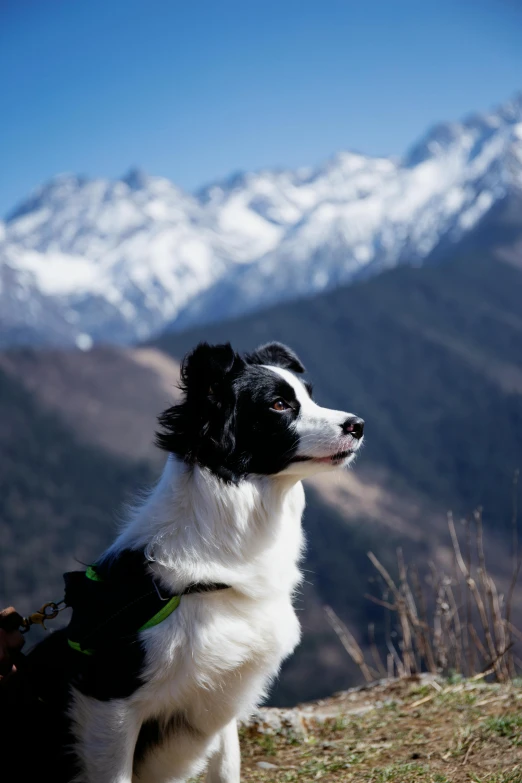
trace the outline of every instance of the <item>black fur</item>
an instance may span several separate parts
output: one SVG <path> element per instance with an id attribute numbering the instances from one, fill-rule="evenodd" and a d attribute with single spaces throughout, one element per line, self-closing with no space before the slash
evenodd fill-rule
<path id="1" fill-rule="evenodd" d="M 6 750 L 1 766 L 2 780 L 32 783 L 37 780 L 51 780 L 55 783 L 71 783 L 79 771 L 77 757 L 70 750 L 73 740 L 67 715 L 71 684 L 83 693 L 102 701 L 131 696 L 143 683 L 139 673 L 143 671 L 143 649 L 135 637 L 111 646 L 91 658 L 73 650 L 67 645 L 67 629 L 62 629 L 51 634 L 42 641 L 21 661 L 19 670 L 5 681 L 0 688 L 0 746 Z M 168 726 L 174 731 L 175 725 L 169 722 Z"/>
<path id="2" fill-rule="evenodd" d="M 160 448 L 178 455 L 190 464 L 199 463 L 220 471 L 223 478 L 233 480 L 233 476 L 224 464 L 235 449 L 235 410 L 236 400 L 234 382 L 245 367 L 245 361 L 227 344 L 212 346 L 201 342 L 182 362 L 180 376 L 180 387 L 184 395 L 184 403 L 169 408 L 157 418 L 164 431 L 157 433 L 156 442 Z"/>
<path id="3" fill-rule="evenodd" d="M 251 473 L 268 475 L 279 472 L 293 460 L 298 443 L 297 437 L 290 425 L 300 411 L 293 387 L 264 365 L 277 366 L 300 373 L 304 372 L 304 366 L 292 351 L 280 343 L 268 343 L 242 358 L 229 344 L 211 346 L 203 342 L 181 362 L 181 388 L 184 394 L 183 401 L 165 411 L 158 419 L 162 429 L 157 435 L 156 443 L 159 447 L 180 457 L 192 465 L 197 464 L 207 467 L 224 480 L 235 482 Z M 282 414 L 271 407 L 277 398 L 283 398 L 290 408 Z"/>
<path id="4" fill-rule="evenodd" d="M 305 372 L 305 367 L 294 352 L 284 344 L 277 342 L 272 342 L 261 346 L 252 353 L 246 355 L 246 361 L 251 364 L 270 365 L 277 366 L 299 373 Z"/>

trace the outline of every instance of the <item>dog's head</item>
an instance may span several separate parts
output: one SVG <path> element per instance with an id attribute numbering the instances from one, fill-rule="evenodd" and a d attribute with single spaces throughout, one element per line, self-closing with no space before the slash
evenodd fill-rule
<path id="1" fill-rule="evenodd" d="M 170 408 L 158 417 L 162 429 L 157 435 L 157 446 L 192 464 L 203 465 L 225 480 L 236 481 L 250 474 L 273 475 L 284 473 L 301 477 L 349 464 L 362 443 L 364 422 L 353 414 L 321 407 L 313 401 L 311 385 L 297 377 L 304 372 L 304 367 L 293 351 L 281 343 L 274 342 L 262 346 L 252 353 L 241 356 L 233 350 L 230 344 L 212 345 L 201 343 L 183 359 L 181 370 L 182 402 Z"/>

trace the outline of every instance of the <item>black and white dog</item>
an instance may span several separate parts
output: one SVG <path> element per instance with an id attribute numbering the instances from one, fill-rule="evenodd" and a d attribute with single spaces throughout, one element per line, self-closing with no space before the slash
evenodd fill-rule
<path id="1" fill-rule="evenodd" d="M 207 768 L 207 783 L 239 783 L 240 760 L 236 722 L 263 699 L 284 658 L 292 652 L 299 640 L 301 630 L 291 602 L 301 579 L 299 564 L 303 548 L 301 521 L 305 498 L 300 480 L 320 471 L 330 471 L 350 464 L 363 440 L 363 421 L 352 414 L 320 407 L 312 399 L 310 385 L 298 377 L 305 369 L 295 354 L 281 343 L 270 343 L 243 357 L 228 345 L 201 344 L 183 360 L 181 375 L 182 401 L 161 415 L 157 444 L 169 454 L 162 476 L 148 497 L 133 510 L 118 538 L 98 562 L 99 569 L 115 567 L 132 553 L 142 555 L 160 596 L 182 596 L 177 607 L 163 621 L 141 630 L 117 657 L 106 651 L 90 658 L 67 646 L 58 631 L 46 643 L 53 656 L 55 680 L 67 673 L 62 692 L 68 700 L 70 751 L 77 768 L 72 779 L 88 783 L 173 783 L 184 781 Z M 80 658 L 82 671 L 74 668 Z"/>

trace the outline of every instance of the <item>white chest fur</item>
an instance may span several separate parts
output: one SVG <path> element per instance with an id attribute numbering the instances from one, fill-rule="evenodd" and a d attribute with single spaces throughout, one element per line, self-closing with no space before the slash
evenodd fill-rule
<path id="1" fill-rule="evenodd" d="M 153 718 L 166 722 L 176 713 L 190 732 L 181 731 L 147 757 L 139 771 L 139 780 L 183 780 L 196 772 L 233 719 L 247 714 L 264 696 L 283 659 L 292 652 L 300 637 L 299 624 L 291 602 L 301 578 L 298 565 L 303 545 L 301 518 L 304 507 L 303 486 L 291 477 L 256 478 L 233 485 L 225 484 L 203 468 L 188 469 L 171 457 L 160 480 L 146 501 L 135 511 L 110 551 L 115 553 L 126 548 L 144 548 L 161 585 L 174 593 L 192 583 L 210 582 L 231 585 L 229 590 L 183 596 L 179 608 L 159 625 L 142 633 L 145 652 L 144 684 L 131 697 L 111 706 L 111 721 L 129 723 L 126 745 L 130 746 L 143 722 Z M 83 714 L 92 714 L 93 705 L 78 697 L 76 704 L 78 728 L 84 723 Z M 105 781 L 104 773 L 94 764 L 94 776 Z M 129 770 L 128 757 L 124 765 Z"/>
<path id="2" fill-rule="evenodd" d="M 277 671 L 282 659 L 292 651 L 299 638 L 298 624 L 292 606 L 293 595 L 300 578 L 298 563 L 302 549 L 301 517 L 304 505 L 302 485 L 289 479 L 260 478 L 242 482 L 239 486 L 225 484 L 204 470 L 187 471 L 171 460 L 167 466 L 168 486 L 171 491 L 171 524 L 154 534 L 146 546 L 161 583 L 174 591 L 194 582 L 218 582 L 230 585 L 230 590 L 185 596 L 176 612 L 163 623 L 145 633 L 147 656 L 146 678 L 156 693 L 155 703 L 182 705 L 191 712 L 196 690 L 207 705 L 205 724 L 210 724 L 249 710 L 263 696 L 265 684 Z M 157 521 L 159 508 L 152 512 Z M 155 500 L 153 494 L 145 508 Z"/>

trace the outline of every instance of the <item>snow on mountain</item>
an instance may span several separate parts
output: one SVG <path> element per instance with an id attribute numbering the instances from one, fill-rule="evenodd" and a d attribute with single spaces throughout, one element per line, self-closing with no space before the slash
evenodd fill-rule
<path id="1" fill-rule="evenodd" d="M 38 189 L 0 225 L 0 342 L 76 343 L 87 346 L 91 340 L 125 342 L 144 339 L 167 326 L 178 328 L 231 315 L 287 298 L 310 294 L 399 263 L 420 263 L 443 242 L 458 242 L 499 201 L 513 190 L 522 190 L 522 94 L 493 113 L 469 117 L 465 122 L 438 125 L 401 160 L 374 158 L 344 151 L 317 168 L 239 174 L 208 186 L 195 195 L 184 193 L 167 179 L 132 170 L 122 180 L 90 180 L 73 175 L 60 175 Z"/>
<path id="2" fill-rule="evenodd" d="M 479 222 L 492 206 L 514 190 L 522 190 L 522 98 L 522 94 L 514 101 L 505 105 L 495 114 L 474 116 L 464 122 L 436 126 L 401 162 L 343 153 L 308 178 L 300 187 L 308 196 L 308 210 L 288 228 L 276 248 L 247 267 L 237 268 L 191 301 L 171 326 L 178 330 L 200 322 L 228 317 L 275 302 L 320 291 L 401 263 L 420 263 L 437 249 L 440 243 L 456 243 Z"/>

